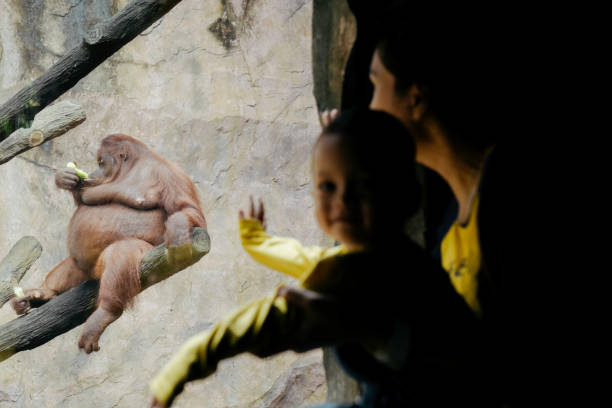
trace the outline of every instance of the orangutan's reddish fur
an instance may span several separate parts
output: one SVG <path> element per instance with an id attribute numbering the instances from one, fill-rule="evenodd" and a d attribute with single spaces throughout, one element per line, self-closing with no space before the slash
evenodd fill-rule
<path id="1" fill-rule="evenodd" d="M 196 226 L 206 228 L 206 223 L 193 183 L 181 169 L 152 152 L 142 142 L 123 134 L 112 134 L 103 139 L 97 156 L 100 167 L 84 181 L 79 181 L 73 169 L 65 169 L 55 174 L 58 187 L 72 191 L 77 207 L 68 227 L 68 243 L 69 257 L 63 261 L 48 274 L 41 288 L 26 291 L 26 297 L 13 299 L 13 306 L 18 313 L 23 313 L 30 307 L 29 302 L 43 302 L 87 280 L 100 278 L 100 287 L 96 312 L 86 321 L 78 346 L 88 353 L 99 349 L 98 340 L 103 330 L 120 315 L 140 290 L 140 264 L 144 255 L 155 246 L 164 243 L 170 249 L 191 244 L 191 229 Z"/>

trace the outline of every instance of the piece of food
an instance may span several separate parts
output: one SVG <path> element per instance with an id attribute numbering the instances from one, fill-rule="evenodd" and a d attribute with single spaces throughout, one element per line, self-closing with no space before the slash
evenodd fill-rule
<path id="1" fill-rule="evenodd" d="M 77 168 L 75 163 L 71 162 L 70 161 L 67 165 L 67 167 L 74 169 L 79 177 L 82 179 L 84 179 L 88 177 L 88 173 L 87 173 L 84 171 Z"/>
<path id="2" fill-rule="evenodd" d="M 13 289 L 14 292 L 17 297 L 23 297 L 25 296 L 23 290 L 20 286 L 14 286 Z"/>

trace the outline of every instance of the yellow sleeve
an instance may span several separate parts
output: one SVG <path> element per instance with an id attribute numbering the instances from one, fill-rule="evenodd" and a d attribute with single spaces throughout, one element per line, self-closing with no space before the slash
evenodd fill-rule
<path id="1" fill-rule="evenodd" d="M 295 239 L 289 238 L 271 236 L 266 233 L 261 223 L 255 219 L 244 219 L 240 221 L 240 232 L 242 244 L 245 250 L 258 262 L 270 268 L 297 278 L 302 279 L 310 273 L 320 260 L 342 253 L 344 250 L 342 246 L 338 246 L 330 248 L 310 247 L 304 246 Z"/>
<path id="2" fill-rule="evenodd" d="M 287 343 L 288 333 L 295 329 L 296 317 L 296 312 L 289 310 L 286 300 L 274 294 L 253 303 L 226 317 L 211 330 L 198 334 L 187 341 L 154 379 L 150 385 L 150 390 L 158 402 L 169 405 L 172 401 L 181 391 L 184 384 L 188 381 L 206 377 L 214 372 L 219 361 L 247 351 L 260 356 L 267 356 L 287 349 Z"/>

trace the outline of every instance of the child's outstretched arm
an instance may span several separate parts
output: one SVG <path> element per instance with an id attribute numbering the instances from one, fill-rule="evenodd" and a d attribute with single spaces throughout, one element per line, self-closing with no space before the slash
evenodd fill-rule
<path id="1" fill-rule="evenodd" d="M 399 290 L 394 284 L 391 291 L 380 293 L 379 289 L 391 281 L 385 274 L 381 282 L 372 281 L 371 273 L 380 263 L 378 257 L 355 252 L 355 254 L 329 258 L 319 263 L 311 275 L 301 283 L 310 290 L 305 297 L 281 287 L 275 294 L 254 302 L 225 318 L 211 330 L 200 334 L 187 341 L 151 383 L 151 390 L 159 406 L 169 405 L 187 381 L 206 377 L 214 372 L 219 361 L 247 351 L 261 357 L 287 350 L 303 351 L 324 345 L 337 344 L 349 341 L 363 341 L 368 344 L 380 344 L 390 338 L 397 315 L 404 313 L 404 302 L 393 294 Z M 345 298 L 333 298 L 349 294 L 353 301 L 347 303 Z"/>
<path id="2" fill-rule="evenodd" d="M 330 248 L 312 247 L 303 246 L 299 241 L 291 238 L 278 237 L 267 234 L 265 228 L 265 214 L 263 202 L 259 198 L 259 206 L 256 206 L 252 197 L 250 197 L 249 217 L 245 217 L 245 213 L 242 209 L 239 213 L 241 242 L 245 250 L 258 262 L 268 267 L 300 279 L 304 278 L 315 266 L 322 259 L 342 253 L 344 249 L 340 246 Z"/>
<path id="3" fill-rule="evenodd" d="M 290 335 L 297 330 L 299 320 L 294 309 L 288 305 L 285 299 L 274 294 L 259 300 L 226 317 L 211 330 L 198 334 L 187 341 L 151 383 L 150 388 L 158 406 L 170 406 L 173 400 L 181 391 L 186 382 L 208 376 L 215 371 L 219 361 L 247 351 L 261 357 L 265 357 L 278 352 L 291 349 L 290 339 L 294 336 Z"/>

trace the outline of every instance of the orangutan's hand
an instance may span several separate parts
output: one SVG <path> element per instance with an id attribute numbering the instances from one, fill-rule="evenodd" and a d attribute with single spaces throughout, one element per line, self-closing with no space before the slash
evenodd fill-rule
<path id="1" fill-rule="evenodd" d="M 81 180 L 74 169 L 66 168 L 68 169 L 57 170 L 55 177 L 55 183 L 58 188 L 67 190 L 72 191 L 78 189 L 80 181 Z"/>

